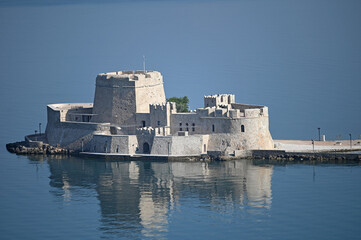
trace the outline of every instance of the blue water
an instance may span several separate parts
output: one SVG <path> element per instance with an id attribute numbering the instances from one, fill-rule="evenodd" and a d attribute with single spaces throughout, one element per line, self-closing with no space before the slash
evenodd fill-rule
<path id="1" fill-rule="evenodd" d="M 183 1 L 144 0 L 130 1 L 61 0 L 51 1 L 40 0 L 18 1 L 0 1 L 0 239 L 303 239 L 359 239 L 361 215 L 361 167 L 354 165 L 255 165 L 250 161 L 236 161 L 216 163 L 118 162 L 72 158 L 63 159 L 16 156 L 6 152 L 5 143 L 23 140 L 24 135 L 33 133 L 41 122 L 43 132 L 46 124 L 46 104 L 63 102 L 92 102 L 96 75 L 101 72 L 142 68 L 143 54 L 147 60 L 147 68 L 163 72 L 167 97 L 188 95 L 192 109 L 203 106 L 203 95 L 222 93 L 234 93 L 239 103 L 262 104 L 269 106 L 271 135 L 276 139 L 318 139 L 318 126 L 327 139 L 348 139 L 349 133 L 355 138 L 360 137 L 361 69 L 361 1 L 357 0 L 297 0 Z"/>
<path id="2" fill-rule="evenodd" d="M 1 239 L 200 239 L 359 239 L 361 232 L 359 225 L 361 218 L 361 167 L 354 165 L 255 165 L 245 160 L 213 163 L 161 162 L 134 161 L 130 162 L 107 162 L 100 160 L 73 158 L 64 159 L 31 157 L 11 155 L 2 151 L 1 156 L 0 167 L 0 225 Z"/>

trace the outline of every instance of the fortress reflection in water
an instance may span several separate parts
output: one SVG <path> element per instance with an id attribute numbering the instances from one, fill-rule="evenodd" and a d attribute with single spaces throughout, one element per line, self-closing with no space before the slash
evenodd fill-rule
<path id="1" fill-rule="evenodd" d="M 160 237 L 168 228 L 170 215 L 177 209 L 181 209 L 184 202 L 188 199 L 196 199 L 201 206 L 208 207 L 213 211 L 228 207 L 241 209 L 244 208 L 254 212 L 258 209 L 268 210 L 271 206 L 271 179 L 273 170 L 272 166 L 254 166 L 251 161 L 242 160 L 236 161 L 207 163 L 201 162 L 148 162 L 142 161 L 120 162 L 109 162 L 70 158 L 60 160 L 48 159 L 51 175 L 50 185 L 55 188 L 56 196 L 61 196 L 66 201 L 71 201 L 72 195 L 79 193 L 71 189 L 79 188 L 95 190 L 100 203 L 101 219 L 101 230 L 105 233 L 115 234 L 119 237 L 131 237 L 137 235 Z"/>

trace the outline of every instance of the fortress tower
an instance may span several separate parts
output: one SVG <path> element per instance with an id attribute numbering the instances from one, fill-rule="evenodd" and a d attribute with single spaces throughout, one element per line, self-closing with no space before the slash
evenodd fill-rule
<path id="1" fill-rule="evenodd" d="M 107 122 L 123 127 L 134 125 L 136 121 L 136 113 L 149 113 L 149 104 L 165 104 L 166 101 L 163 84 L 163 78 L 159 71 L 119 71 L 99 74 L 96 79 L 96 88 L 95 92 L 93 114 L 92 122 L 102 123 Z"/>

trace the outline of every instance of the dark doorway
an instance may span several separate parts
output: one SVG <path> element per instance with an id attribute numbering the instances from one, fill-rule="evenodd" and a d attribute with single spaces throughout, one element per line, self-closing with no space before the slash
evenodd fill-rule
<path id="1" fill-rule="evenodd" d="M 145 127 L 146 123 L 145 121 L 142 121 L 142 127 Z"/>
<path id="2" fill-rule="evenodd" d="M 150 153 L 150 150 L 149 145 L 146 141 L 143 145 L 143 153 L 148 154 Z"/>

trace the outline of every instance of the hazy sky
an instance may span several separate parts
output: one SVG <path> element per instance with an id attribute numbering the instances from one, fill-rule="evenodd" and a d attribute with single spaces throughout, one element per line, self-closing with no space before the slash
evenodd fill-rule
<path id="1" fill-rule="evenodd" d="M 0 77 L 2 85 L 0 89 L 1 112 L 5 113 L 1 119 L 2 131 L 7 134 L 16 126 L 15 137 L 27 134 L 40 122 L 46 123 L 46 104 L 61 102 L 93 102 L 95 78 L 99 72 L 142 69 L 142 55 L 146 56 L 147 69 L 158 70 L 164 74 L 166 97 L 187 95 L 190 99 L 192 108 L 203 107 L 203 95 L 221 93 L 235 93 L 237 102 L 268 105 L 270 113 L 270 129 L 274 138 L 296 138 L 309 139 L 317 137 L 317 127 L 321 127 L 327 138 L 334 138 L 341 133 L 344 139 L 351 133 L 355 136 L 360 135 L 361 101 L 361 0 L 307 0 L 303 1 L 287 0 L 193 1 L 97 1 L 93 0 L 63 1 L 0 1 Z"/>

